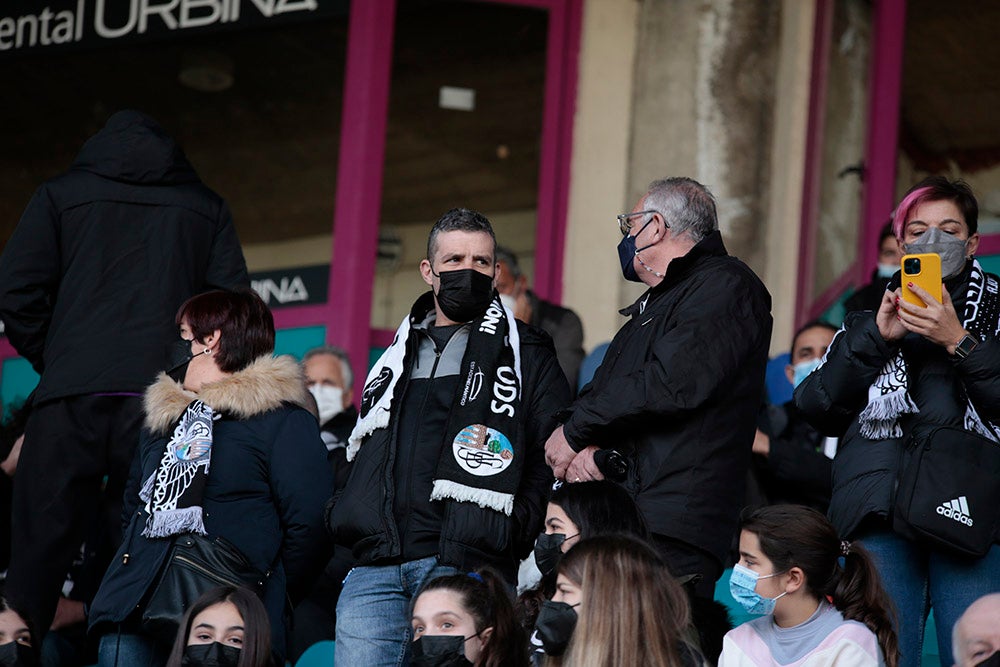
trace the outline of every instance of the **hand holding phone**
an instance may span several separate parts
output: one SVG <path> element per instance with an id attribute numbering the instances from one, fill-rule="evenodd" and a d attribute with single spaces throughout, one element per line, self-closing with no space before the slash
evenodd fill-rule
<path id="1" fill-rule="evenodd" d="M 935 253 L 905 254 L 901 260 L 901 278 L 902 296 L 905 301 L 921 307 L 927 307 L 922 299 L 906 286 L 909 282 L 919 286 L 934 297 L 940 303 L 942 299 L 942 287 L 941 264 L 940 256 Z"/>

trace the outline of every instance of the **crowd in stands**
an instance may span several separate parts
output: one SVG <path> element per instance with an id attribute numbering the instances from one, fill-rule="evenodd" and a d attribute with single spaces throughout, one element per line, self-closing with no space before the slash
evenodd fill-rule
<path id="1" fill-rule="evenodd" d="M 12 343 L 42 374 L 39 389 L 2 433 L 3 500 L 11 537 L 0 604 L 0 665 L 201 666 L 272 667 L 293 663 L 315 642 L 335 640 L 335 664 L 344 666 L 636 667 L 915 667 L 920 664 L 925 620 L 934 609 L 942 666 L 1000 665 L 1000 498 L 992 494 L 1000 469 L 1000 282 L 976 261 L 978 204 L 966 184 L 933 176 L 905 195 L 880 240 L 880 265 L 843 323 L 809 321 L 792 336 L 786 375 L 794 398 L 770 404 L 763 389 L 772 325 L 769 294 L 755 274 L 724 248 L 712 193 L 688 177 L 655 180 L 631 210 L 618 216 L 622 277 L 645 286 L 592 378 L 576 391 L 583 353 L 580 318 L 532 293 L 515 254 L 498 246 L 489 220 L 462 207 L 446 212 L 431 228 L 419 276 L 427 285 L 360 386 L 346 352 L 333 346 L 310 350 L 301 361 L 274 354 L 275 322 L 265 303 L 247 286 L 246 269 L 224 202 L 202 185 L 176 146 L 150 118 L 126 111 L 91 140 L 70 172 L 42 186 L 0 260 L 0 311 Z M 84 250 L 115 234 L 134 212 L 127 247 L 61 264 L 44 260 L 63 227 Z M 917 283 L 906 262 L 914 254 L 940 269 L 940 284 Z M 168 242 L 175 259 L 151 275 L 144 250 Z M 716 595 L 719 582 L 739 610 L 757 618 L 734 627 Z M 209 240 L 192 244 L 183 226 L 194 219 Z M 125 285 L 95 285 L 117 270 Z"/>

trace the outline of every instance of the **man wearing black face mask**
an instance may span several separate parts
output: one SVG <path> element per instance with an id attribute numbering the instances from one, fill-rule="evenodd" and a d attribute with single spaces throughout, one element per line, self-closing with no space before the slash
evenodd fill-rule
<path id="1" fill-rule="evenodd" d="M 744 263 L 726 253 L 718 227 L 714 198 L 704 186 L 686 177 L 655 181 L 631 212 L 618 216 L 623 238 L 618 248 L 624 278 L 650 287 L 636 303 L 620 312 L 631 318 L 618 332 L 592 382 L 583 389 L 546 445 L 546 456 L 556 476 L 570 483 L 604 478 L 593 459 L 597 450 L 614 448 L 631 459 L 625 488 L 632 494 L 650 529 L 652 540 L 675 576 L 693 575 L 693 594 L 710 602 L 737 523 L 755 431 L 756 413 L 761 400 L 771 330 L 770 297 L 762 283 Z"/>
<path id="2" fill-rule="evenodd" d="M 337 608 L 336 663 L 350 665 L 396 665 L 407 659 L 410 627 L 409 604 L 425 580 L 490 564 L 512 580 L 518 560 L 529 553 L 542 522 L 551 473 L 544 461 L 544 442 L 555 426 L 554 414 L 568 403 L 569 389 L 547 333 L 516 321 L 495 290 L 495 238 L 488 220 L 474 211 L 453 208 L 435 224 L 428 240 L 427 257 L 420 265 L 421 277 L 432 290 L 419 298 L 399 328 L 393 342 L 369 373 L 363 393 L 359 420 L 349 440 L 347 455 L 354 468 L 345 488 L 336 495 L 327 520 L 337 542 L 352 548 L 359 565 L 346 578 Z"/>

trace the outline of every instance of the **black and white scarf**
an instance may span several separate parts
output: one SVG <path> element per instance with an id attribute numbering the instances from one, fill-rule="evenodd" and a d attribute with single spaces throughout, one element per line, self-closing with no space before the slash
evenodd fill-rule
<path id="1" fill-rule="evenodd" d="M 164 537 L 185 533 L 206 534 L 201 505 L 210 465 L 213 436 L 213 422 L 221 416 L 198 399 L 189 404 L 178 420 L 157 469 L 145 482 L 140 492 L 140 499 L 144 501 L 150 516 L 143 530 L 143 535 L 151 538 Z"/>
<path id="2" fill-rule="evenodd" d="M 483 316 L 471 322 L 469 336 L 461 367 L 461 378 L 445 432 L 430 499 L 469 502 L 510 515 L 522 472 L 524 455 L 520 426 L 521 394 L 522 382 L 519 338 L 513 313 L 503 305 L 495 292 L 494 299 Z M 392 342 L 368 374 L 363 394 L 359 419 L 349 439 L 346 459 L 353 460 L 366 437 L 377 430 L 388 427 L 397 384 L 404 371 L 411 327 L 423 321 L 433 306 L 433 294 L 428 292 L 417 301 L 410 315 L 402 321 Z"/>
<path id="3" fill-rule="evenodd" d="M 901 350 L 889 360 L 869 389 L 868 404 L 859 416 L 860 433 L 866 438 L 876 440 L 902 437 L 902 430 L 898 422 L 901 415 L 920 412 L 908 392 L 908 368 Z M 1000 335 L 1000 299 L 996 277 L 984 272 L 978 260 L 974 260 L 969 279 L 962 319 L 963 327 L 981 340 L 985 338 Z M 969 431 L 997 441 L 996 426 L 982 419 L 968 398 L 963 426 Z"/>

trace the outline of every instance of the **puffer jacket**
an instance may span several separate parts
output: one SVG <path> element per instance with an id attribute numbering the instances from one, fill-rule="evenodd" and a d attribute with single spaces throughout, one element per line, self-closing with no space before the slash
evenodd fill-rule
<path id="1" fill-rule="evenodd" d="M 558 364 L 550 337 L 542 331 L 518 322 L 522 367 L 521 425 L 525 462 L 511 517 L 469 502 L 429 501 L 431 488 L 443 444 L 443 434 L 459 382 L 459 372 L 471 324 L 461 325 L 440 352 L 426 331 L 433 302 L 428 292 L 418 301 L 410 315 L 412 326 L 404 363 L 404 375 L 398 382 L 390 424 L 367 437 L 357 454 L 346 487 L 339 489 L 328 514 L 328 525 L 337 543 L 351 548 L 359 565 L 401 562 L 437 554 L 442 563 L 468 571 L 489 564 L 512 580 L 518 563 L 530 551 L 542 525 L 552 474 L 544 459 L 544 443 L 556 425 L 555 414 L 568 403 L 569 387 Z"/>
<path id="2" fill-rule="evenodd" d="M 825 435 L 841 437 L 833 468 L 833 488 L 829 517 L 841 536 L 850 539 L 866 519 L 889 520 L 895 501 L 895 486 L 901 468 L 907 461 L 904 445 L 912 439 L 922 439 L 938 426 L 963 427 L 967 396 L 983 419 L 1000 423 L 1000 341 L 989 336 L 965 359 L 948 356 L 946 349 L 912 332 L 897 342 L 885 342 L 878 329 L 873 311 L 850 313 L 828 350 L 825 362 L 795 389 L 794 402 L 809 421 Z M 908 368 L 909 394 L 920 412 L 901 416 L 899 422 L 903 437 L 872 441 L 860 433 L 858 417 L 867 404 L 869 388 L 886 364 L 901 349 Z M 961 315 L 965 304 L 968 275 L 968 269 L 960 277 L 947 283 L 956 311 Z"/>
<path id="3" fill-rule="evenodd" d="M 631 318 L 616 334 L 592 382 L 583 388 L 564 423 L 564 436 L 576 451 L 590 445 L 623 451 L 632 460 L 626 487 L 633 495 L 652 532 L 693 545 L 725 562 L 743 500 L 757 415 L 764 391 L 764 375 L 772 326 L 770 294 L 754 273 L 741 261 L 727 254 L 719 231 L 711 233 L 684 256 L 670 262 L 664 279 L 621 313 Z"/>
<path id="4" fill-rule="evenodd" d="M 145 426 L 125 501 L 126 526 L 123 541 L 90 608 L 90 626 L 101 632 L 113 625 L 135 621 L 141 604 L 157 579 L 173 540 L 169 538 L 147 538 L 141 534 L 149 515 L 135 491 L 157 468 L 176 421 L 193 400 L 200 399 L 223 416 L 214 423 L 211 467 L 202 502 L 204 523 L 209 537 L 221 536 L 237 547 L 258 570 L 265 572 L 274 567 L 263 597 L 272 625 L 274 650 L 283 656 L 285 636 L 283 621 L 286 592 L 294 602 L 304 596 L 329 556 L 328 541 L 323 525 L 323 507 L 331 492 L 332 477 L 315 417 L 302 406 L 307 404 L 307 390 L 298 364 L 291 357 L 262 357 L 228 378 L 204 386 L 197 396 L 163 374 L 145 395 Z"/>

